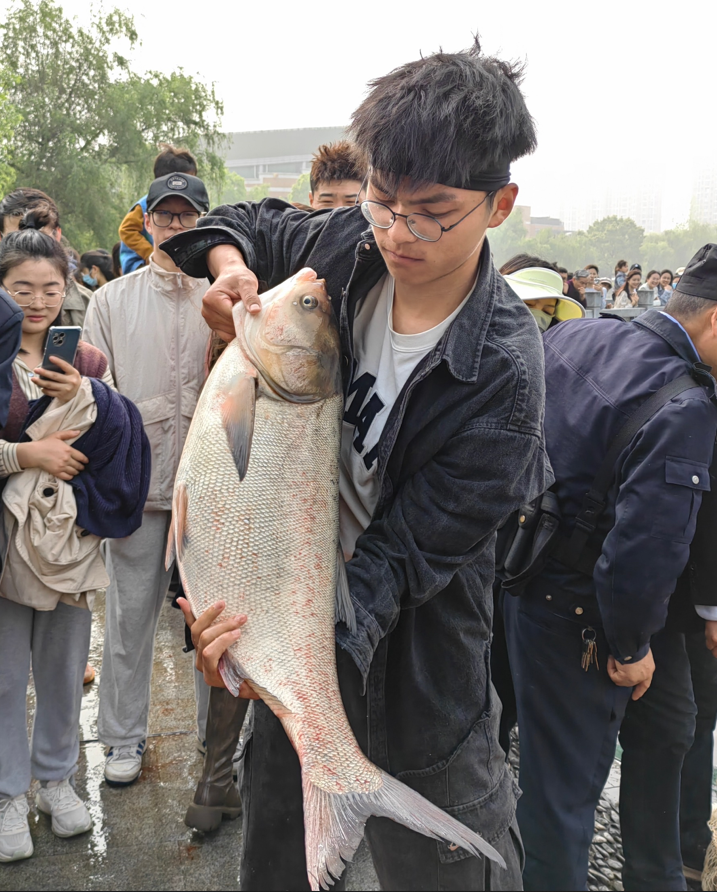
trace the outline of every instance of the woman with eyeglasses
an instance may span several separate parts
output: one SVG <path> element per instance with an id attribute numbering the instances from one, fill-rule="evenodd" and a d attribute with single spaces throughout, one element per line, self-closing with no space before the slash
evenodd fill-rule
<path id="1" fill-rule="evenodd" d="M 73 365 L 55 356 L 51 359 L 61 372 L 41 369 L 49 328 L 60 320 L 69 272 L 67 256 L 58 242 L 43 231 L 42 213 L 28 212 L 17 231 L 0 241 L 0 284 L 23 311 L 21 349 L 14 362 L 9 417 L 0 432 L 0 477 L 4 485 L 0 591 L 0 864 L 32 856 L 27 796 L 32 776 L 41 782 L 36 799 L 37 809 L 51 817 L 53 833 L 62 839 L 86 832 L 93 826 L 90 814 L 73 789 L 79 751 L 79 725 L 83 680 L 90 646 L 91 610 L 96 590 L 108 584 L 99 546 L 105 536 L 128 535 L 139 523 L 149 481 L 149 456 L 138 411 L 115 393 L 107 358 L 99 349 L 80 341 Z M 35 687 L 36 705 L 31 744 L 27 736 L 26 693 L 31 666 Z M 87 518 L 102 513 L 96 523 Z M 81 450 L 72 444 L 81 437 Z"/>

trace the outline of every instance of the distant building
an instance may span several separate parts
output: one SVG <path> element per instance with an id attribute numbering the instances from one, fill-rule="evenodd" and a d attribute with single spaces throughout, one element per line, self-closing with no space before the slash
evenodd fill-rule
<path id="1" fill-rule="evenodd" d="M 706 164 L 696 173 L 694 184 L 691 208 L 691 216 L 697 221 L 717 226 L 717 163 Z"/>
<path id="2" fill-rule="evenodd" d="M 562 220 L 554 217 L 544 216 L 540 217 L 530 216 L 527 226 L 528 238 L 534 238 L 541 230 L 548 230 L 554 233 L 565 233 L 565 227 Z"/>
<path id="3" fill-rule="evenodd" d="M 230 134 L 231 140 L 225 161 L 227 168 L 245 179 L 247 187 L 251 188 L 258 185 L 268 185 L 270 197 L 287 198 L 292 187 L 302 173 L 309 173 L 312 156 L 320 145 L 338 141 L 346 137 L 346 128 L 340 126 L 241 132 Z"/>
<path id="4" fill-rule="evenodd" d="M 554 217 L 539 217 L 531 216 L 531 206 L 516 205 L 513 210 L 520 215 L 528 238 L 533 238 L 542 230 L 547 229 L 556 233 L 563 233 L 565 228 L 562 220 Z"/>
<path id="5" fill-rule="evenodd" d="M 601 191 L 597 190 L 581 194 L 579 200 L 572 202 L 564 202 L 561 215 L 565 222 L 565 228 L 570 231 L 586 230 L 594 222 L 609 216 L 615 216 L 631 219 L 648 232 L 658 232 L 662 230 L 662 196 L 661 189 L 652 184 L 639 184 L 631 183 L 623 186 L 612 184 Z"/>

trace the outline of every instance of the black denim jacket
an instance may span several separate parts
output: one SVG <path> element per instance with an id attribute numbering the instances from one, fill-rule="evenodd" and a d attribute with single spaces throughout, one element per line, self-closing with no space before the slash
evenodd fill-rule
<path id="1" fill-rule="evenodd" d="M 497 739 L 498 704 L 491 692 L 489 663 L 495 532 L 500 523 L 522 503 L 539 495 L 553 480 L 543 441 L 544 375 L 542 343 L 533 319 L 493 266 L 488 243 L 484 244 L 475 291 L 438 344 L 417 366 L 394 405 L 379 441 L 380 496 L 373 517 L 347 567 L 359 630 L 354 636 L 341 624 L 337 629 L 337 641 L 353 658 L 367 686 L 368 756 L 493 840 L 503 833 L 513 815 L 515 798 Z M 272 288 L 306 265 L 324 277 L 340 318 L 346 387 L 353 363 L 353 321 L 360 303 L 387 268 L 358 207 L 306 214 L 276 199 L 215 209 L 196 230 L 179 235 L 162 246 L 188 275 L 207 277 L 206 250 L 222 242 L 236 245 L 261 282 Z M 445 848 L 446 861 L 464 857 Z"/>

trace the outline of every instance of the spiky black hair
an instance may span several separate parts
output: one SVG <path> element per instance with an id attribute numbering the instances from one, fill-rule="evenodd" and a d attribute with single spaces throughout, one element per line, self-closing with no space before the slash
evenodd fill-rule
<path id="1" fill-rule="evenodd" d="M 319 183 L 325 183 L 335 181 L 354 180 L 360 182 L 364 180 L 366 173 L 366 164 L 364 158 L 355 145 L 346 140 L 342 140 L 333 144 L 321 145 L 313 157 L 310 175 L 310 183 L 311 191 L 315 192 Z"/>
<path id="2" fill-rule="evenodd" d="M 511 162 L 533 151 L 537 143 L 534 123 L 519 88 L 523 75 L 523 65 L 481 55 L 480 40 L 476 36 L 473 48 L 456 54 L 437 53 L 402 66 L 369 83 L 370 93 L 352 116 L 351 133 L 357 145 L 366 155 L 372 168 L 381 172 L 382 185 L 395 192 L 403 176 L 410 178 L 414 184 L 439 183 L 468 188 L 480 173 L 507 169 Z"/>

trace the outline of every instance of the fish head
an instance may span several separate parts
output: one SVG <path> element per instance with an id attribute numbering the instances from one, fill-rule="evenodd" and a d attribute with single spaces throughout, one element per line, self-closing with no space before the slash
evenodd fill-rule
<path id="1" fill-rule="evenodd" d="M 251 359 L 271 389 L 280 397 L 295 402 L 312 402 L 325 399 L 339 392 L 341 388 L 340 363 L 340 341 L 337 323 L 324 281 L 313 270 L 304 269 L 285 282 L 261 296 L 262 308 L 260 313 L 253 315 L 241 311 L 243 327 L 240 336 Z"/>

